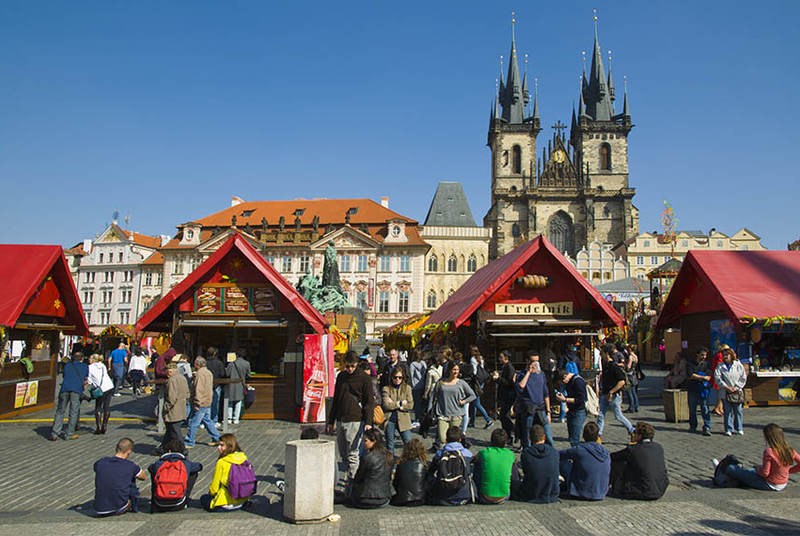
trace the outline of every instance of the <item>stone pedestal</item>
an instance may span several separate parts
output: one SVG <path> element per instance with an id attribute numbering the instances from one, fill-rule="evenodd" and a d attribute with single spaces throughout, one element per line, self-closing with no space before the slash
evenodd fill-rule
<path id="1" fill-rule="evenodd" d="M 297 440 L 286 443 L 285 452 L 285 489 L 283 501 L 283 517 L 292 523 L 311 523 L 323 521 L 333 513 L 335 472 L 336 468 L 336 453 L 335 442 L 328 440 Z"/>

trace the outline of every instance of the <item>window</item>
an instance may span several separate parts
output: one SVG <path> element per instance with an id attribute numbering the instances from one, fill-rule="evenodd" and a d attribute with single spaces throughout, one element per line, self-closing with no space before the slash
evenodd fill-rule
<path id="1" fill-rule="evenodd" d="M 686 239 L 682 240 L 681 239 L 680 246 L 684 248 L 688 248 L 688 240 L 684 240 Z"/>
<path id="2" fill-rule="evenodd" d="M 310 257 L 306 255 L 301 255 L 299 259 L 299 271 L 304 274 L 309 272 L 310 264 Z"/>
<path id="3" fill-rule="evenodd" d="M 121 303 L 131 303 L 132 297 L 132 290 L 122 290 L 121 293 Z"/>
<path id="4" fill-rule="evenodd" d="M 156 285 L 158 286 L 162 286 L 163 280 L 163 274 L 160 272 L 159 271 L 156 275 Z"/>
<path id="5" fill-rule="evenodd" d="M 521 233 L 520 228 L 518 223 L 513 223 L 512 226 L 512 237 L 517 238 L 521 237 Z"/>
<path id="6" fill-rule="evenodd" d="M 610 171 L 611 169 L 611 146 L 607 143 L 601 143 L 599 150 L 599 164 L 601 170 Z"/>
<path id="7" fill-rule="evenodd" d="M 601 278 L 601 273 L 597 271 L 596 271 L 592 273 L 593 282 L 595 280 L 600 280 Z"/>
<path id="8" fill-rule="evenodd" d="M 104 272 L 104 282 L 113 282 L 114 280 L 114 272 L 109 271 L 105 271 L 107 272 Z"/>
<path id="9" fill-rule="evenodd" d="M 399 272 L 411 272 L 410 265 L 410 255 L 400 255 L 399 258 Z"/>
<path id="10" fill-rule="evenodd" d="M 368 256 L 366 255 L 358 255 L 357 260 L 357 271 L 360 272 L 367 272 L 368 270 Z"/>
<path id="11" fill-rule="evenodd" d="M 339 255 L 339 272 L 351 272 L 351 255 Z"/>
<path id="12" fill-rule="evenodd" d="M 282 264 L 281 271 L 284 272 L 291 272 L 292 270 L 292 258 L 288 256 L 284 256 L 283 258 L 282 256 Z"/>
<path id="13" fill-rule="evenodd" d="M 611 278 L 611 273 L 609 272 L 604 272 L 604 279 L 606 280 L 610 280 Z"/>
<path id="14" fill-rule="evenodd" d="M 636 264 L 639 265 L 644 265 L 644 257 L 642 256 L 637 256 L 636 259 Z"/>
<path id="15" fill-rule="evenodd" d="M 514 145 L 512 148 L 512 173 L 519 174 L 521 173 L 521 147 L 518 145 Z"/>
<path id="16" fill-rule="evenodd" d="M 274 267 L 275 265 L 275 257 L 271 255 L 269 256 L 267 256 L 266 259 L 269 264 Z"/>
<path id="17" fill-rule="evenodd" d="M 650 264 L 657 265 L 658 263 L 658 257 L 656 256 L 651 256 L 650 259 Z"/>
<path id="18" fill-rule="evenodd" d="M 552 215 L 548 223 L 548 238 L 558 251 L 562 252 L 568 255 L 573 255 L 574 234 L 574 230 L 571 218 L 566 212 L 560 210 Z"/>
<path id="19" fill-rule="evenodd" d="M 99 253 L 99 263 L 103 263 L 104 258 L 104 254 L 103 253 Z"/>
<path id="20" fill-rule="evenodd" d="M 94 283 L 95 281 L 95 272 L 86 272 L 85 275 L 85 283 Z"/>
<path id="21" fill-rule="evenodd" d="M 87 324 L 91 324 L 91 313 L 90 311 L 86 311 L 85 314 L 85 316 Z"/>
<path id="22" fill-rule="evenodd" d="M 154 275 L 150 272 L 147 272 L 145 275 L 145 286 L 151 286 L 152 284 L 152 275 Z"/>
<path id="23" fill-rule="evenodd" d="M 129 324 L 130 322 L 130 312 L 128 311 L 120 311 L 119 316 L 120 324 Z"/>
<path id="24" fill-rule="evenodd" d="M 190 240 L 192 239 L 194 234 L 193 231 L 194 230 L 187 230 L 186 233 L 186 238 Z"/>
<path id="25" fill-rule="evenodd" d="M 447 271 L 450 272 L 456 272 L 457 270 L 457 260 L 455 256 L 456 255 L 451 255 L 448 260 L 447 267 Z"/>
<path id="26" fill-rule="evenodd" d="M 363 310 L 367 310 L 367 295 L 366 291 L 356 291 L 356 307 Z"/>
<path id="27" fill-rule="evenodd" d="M 101 312 L 100 315 L 100 324 L 109 324 L 110 322 L 110 313 L 108 312 Z"/>
<path id="28" fill-rule="evenodd" d="M 391 272 L 391 257 L 387 255 L 379 256 L 379 272 Z"/>
<path id="29" fill-rule="evenodd" d="M 648 248 L 652 247 L 651 246 L 651 241 L 649 240 L 645 240 L 643 243 L 643 247 Z"/>
<path id="30" fill-rule="evenodd" d="M 389 291 L 379 291 L 379 312 L 384 313 L 389 313 Z"/>
<path id="31" fill-rule="evenodd" d="M 716 243 L 716 247 L 721 248 L 723 247 L 723 241 L 721 240 L 717 240 Z"/>
<path id="32" fill-rule="evenodd" d="M 432 289 L 428 292 L 427 297 L 426 304 L 427 308 L 433 309 L 436 308 L 437 299 L 436 298 L 436 292 Z"/>
<path id="33" fill-rule="evenodd" d="M 183 264 L 182 259 L 179 258 L 174 261 L 172 274 L 175 275 L 179 275 L 183 274 Z"/>
<path id="34" fill-rule="evenodd" d="M 132 282 L 134 279 L 134 272 L 132 271 L 124 271 L 123 274 L 123 282 Z"/>
<path id="35" fill-rule="evenodd" d="M 123 252 L 119 252 L 118 255 L 118 262 L 121 263 L 123 262 Z"/>
<path id="36" fill-rule="evenodd" d="M 403 313 L 407 313 L 409 309 L 409 291 L 400 291 L 398 295 L 398 312 Z"/>
<path id="37" fill-rule="evenodd" d="M 193 271 L 198 268 L 201 263 L 201 259 L 198 257 L 193 257 L 191 261 L 191 270 Z"/>
<path id="38" fill-rule="evenodd" d="M 93 291 L 84 291 L 83 296 L 83 302 L 87 304 L 91 304 L 93 301 Z"/>
<path id="39" fill-rule="evenodd" d="M 435 255 L 431 255 L 428 260 L 428 271 L 435 272 L 437 271 L 438 267 L 438 260 L 436 256 Z"/>
<path id="40" fill-rule="evenodd" d="M 469 258 L 467 262 L 467 271 L 471 272 L 475 272 L 477 269 L 477 259 L 474 254 L 469 256 Z"/>

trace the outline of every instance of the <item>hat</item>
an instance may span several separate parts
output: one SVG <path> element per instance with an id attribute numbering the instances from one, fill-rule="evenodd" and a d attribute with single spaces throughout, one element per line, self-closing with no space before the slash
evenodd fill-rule
<path id="1" fill-rule="evenodd" d="M 171 362 L 176 363 L 181 361 L 185 359 L 184 358 L 183 354 L 177 354 L 172 357 Z"/>
<path id="2" fill-rule="evenodd" d="M 722 352 L 723 351 L 732 349 L 726 344 L 723 344 L 719 346 L 718 351 Z"/>

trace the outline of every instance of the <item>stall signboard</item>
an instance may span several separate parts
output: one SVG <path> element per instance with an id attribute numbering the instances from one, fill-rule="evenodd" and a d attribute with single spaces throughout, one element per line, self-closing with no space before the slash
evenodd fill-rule
<path id="1" fill-rule="evenodd" d="M 265 314 L 278 312 L 279 296 L 274 288 L 267 286 L 227 285 L 209 285 L 200 287 L 195 290 L 194 309 L 194 314 L 213 315 L 225 314 L 234 315 L 242 315 Z"/>
<path id="2" fill-rule="evenodd" d="M 328 395 L 329 379 L 333 376 L 329 369 L 330 345 L 330 335 L 321 335 L 313 334 L 304 336 L 304 352 L 303 361 L 304 365 L 303 388 L 303 403 L 301 415 L 301 422 L 306 423 L 324 422 L 326 418 L 325 400 Z"/>
<path id="3" fill-rule="evenodd" d="M 22 382 L 16 383 L 15 390 L 14 408 L 17 408 L 36 405 L 38 400 L 39 380 L 33 380 L 35 381 Z"/>
<path id="4" fill-rule="evenodd" d="M 557 316 L 569 316 L 573 315 L 573 302 L 537 303 L 524 303 L 515 302 L 511 303 L 499 303 L 495 304 L 495 315 L 502 315 L 527 316 L 544 316 L 548 317 Z"/>

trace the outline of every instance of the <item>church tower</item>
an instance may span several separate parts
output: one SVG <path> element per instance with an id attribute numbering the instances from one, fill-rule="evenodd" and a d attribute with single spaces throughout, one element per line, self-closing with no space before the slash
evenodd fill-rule
<path id="1" fill-rule="evenodd" d="M 609 55 L 609 71 L 606 77 L 597 29 L 597 18 L 595 15 L 595 33 L 590 72 L 582 75 L 577 114 L 573 112 L 572 122 L 569 141 L 574 150 L 574 163 L 582 177 L 586 218 L 584 244 L 597 240 L 602 243 L 614 245 L 638 234 L 638 211 L 631 202 L 636 190 L 629 186 L 628 159 L 628 135 L 633 127 L 625 88 L 621 113 L 615 113 L 615 89 L 613 83 Z"/>
<path id="2" fill-rule="evenodd" d="M 538 101 L 535 94 L 532 113 L 528 107 L 530 100 L 527 77 L 527 70 L 520 76 L 514 31 L 514 19 L 512 19 L 512 34 L 507 76 L 503 79 L 502 66 L 498 90 L 491 109 L 487 144 L 491 151 L 491 207 L 484 219 L 484 226 L 492 230 L 488 258 L 493 259 L 505 254 L 528 237 L 528 206 L 524 193 L 535 179 L 536 155 L 536 139 L 540 129 Z"/>

